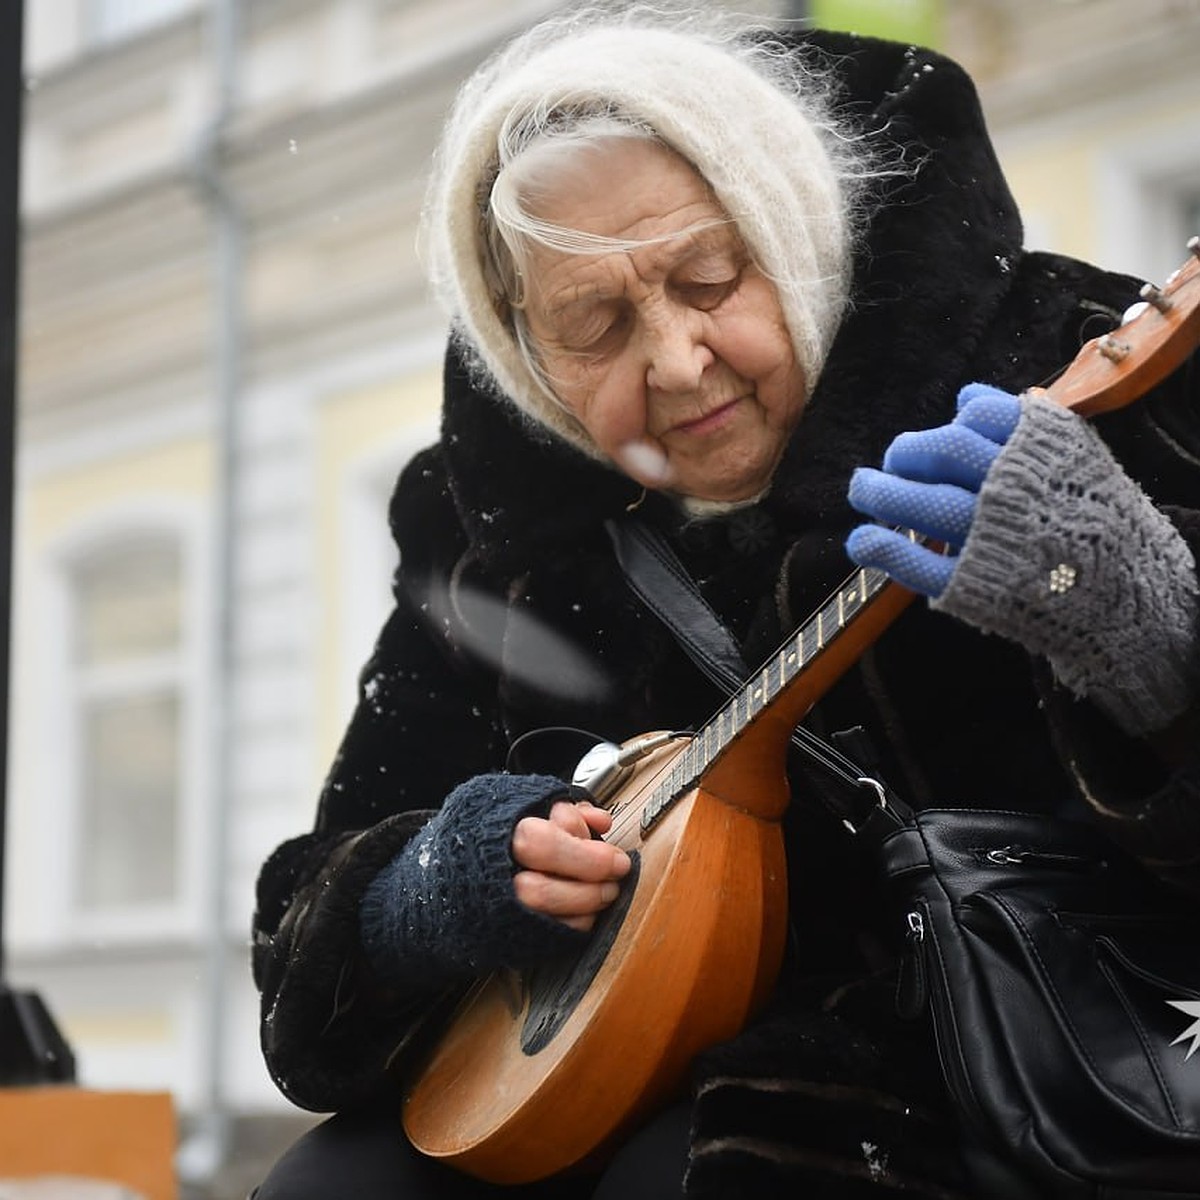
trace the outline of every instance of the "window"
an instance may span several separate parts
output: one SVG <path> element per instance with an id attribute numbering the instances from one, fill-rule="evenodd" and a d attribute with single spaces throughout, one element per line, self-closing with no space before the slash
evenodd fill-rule
<path id="1" fill-rule="evenodd" d="M 194 6 L 197 0 L 85 0 L 85 26 L 90 42 L 107 42 L 136 33 Z"/>
<path id="2" fill-rule="evenodd" d="M 79 854 L 71 907 L 90 913 L 174 904 L 181 894 L 180 861 L 183 721 L 183 583 L 179 540 L 170 534 L 121 537 L 74 560 L 69 569 L 68 596 L 70 619 L 68 670 L 79 764 L 72 789 L 79 816 Z"/>
<path id="3" fill-rule="evenodd" d="M 1200 231 L 1200 130 L 1193 123 L 1183 122 L 1152 126 L 1112 143 L 1102 158 L 1096 182 L 1099 223 L 1099 250 L 1095 258 L 1107 267 L 1128 272 L 1160 283 L 1187 258 L 1186 240 Z"/>

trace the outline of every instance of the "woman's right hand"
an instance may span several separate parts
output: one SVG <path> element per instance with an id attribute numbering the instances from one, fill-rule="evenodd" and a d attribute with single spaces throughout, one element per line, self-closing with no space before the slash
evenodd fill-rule
<path id="1" fill-rule="evenodd" d="M 597 914 L 613 902 L 618 894 L 618 882 L 628 873 L 631 863 L 627 852 L 594 836 L 606 833 L 613 823 L 609 812 L 588 802 L 557 801 L 546 818 L 525 817 L 516 824 L 510 849 L 517 868 L 513 881 L 517 899 L 528 908 L 563 921 L 567 926 L 585 932 L 591 929 Z"/>

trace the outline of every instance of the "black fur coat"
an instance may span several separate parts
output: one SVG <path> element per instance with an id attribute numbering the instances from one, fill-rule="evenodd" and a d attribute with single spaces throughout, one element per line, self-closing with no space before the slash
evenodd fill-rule
<path id="1" fill-rule="evenodd" d="M 394 612 L 362 677 L 361 700 L 322 794 L 315 830 L 279 847 L 260 875 L 254 951 L 267 1062 L 282 1091 L 301 1106 L 327 1111 L 396 1097 L 393 1067 L 426 997 L 383 992 L 369 976 L 358 951 L 357 906 L 363 888 L 462 778 L 503 767 L 513 739 L 540 726 L 574 726 L 617 741 L 648 730 L 702 724 L 720 698 L 627 588 L 602 527 L 640 499 L 632 482 L 544 434 L 470 380 L 452 343 L 447 357 L 442 440 L 405 469 L 390 515 L 401 556 Z M 958 67 L 933 53 L 824 33 L 805 36 L 835 59 L 846 113 L 865 133 L 901 141 L 920 170 L 884 197 L 856 259 L 853 306 L 767 497 L 722 519 L 688 522 L 661 496 L 644 498 L 638 511 L 664 531 L 753 661 L 762 660 L 850 569 L 840 546 L 854 520 L 843 497 L 852 468 L 877 462 L 895 433 L 948 421 L 959 386 L 978 379 L 1016 391 L 1049 380 L 1089 338 L 1114 326 L 1139 285 L 1061 257 L 1023 251 L 1019 218 L 987 138 L 973 87 Z M 918 1030 L 898 1031 L 881 990 L 894 937 L 872 876 L 841 829 L 811 800 L 822 779 L 798 763 L 788 825 L 793 939 L 776 1001 L 750 1029 L 697 1064 L 690 1194 L 708 1197 L 963 1195 L 948 1144 L 935 1057 Z M 1109 810 L 1101 820 L 1182 884 L 1200 871 L 1200 764 L 1171 773 L 1085 705 L 1060 695 L 1020 649 L 914 604 L 820 703 L 809 723 L 822 732 L 865 726 L 890 784 L 916 806 L 949 802 L 1046 810 L 1076 807 L 1079 777 Z M 1099 422 L 1119 457 L 1200 551 L 1200 383 L 1193 363 L 1144 401 Z M 1155 820 L 1134 820 L 1151 801 Z"/>

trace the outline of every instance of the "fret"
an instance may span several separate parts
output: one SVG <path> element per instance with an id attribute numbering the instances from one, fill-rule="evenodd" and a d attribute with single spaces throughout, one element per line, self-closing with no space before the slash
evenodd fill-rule
<path id="1" fill-rule="evenodd" d="M 850 623 L 858 614 L 861 608 L 861 601 L 859 595 L 858 587 L 853 587 L 844 592 L 844 607 L 847 615 L 843 623 L 845 625 Z"/>
<path id="2" fill-rule="evenodd" d="M 818 610 L 816 619 L 817 637 L 817 647 L 818 651 L 824 648 L 824 631 L 823 626 L 824 608 Z"/>
<path id="3" fill-rule="evenodd" d="M 823 650 L 837 635 L 841 631 L 841 627 L 838 623 L 835 615 L 832 611 L 835 601 L 831 600 L 819 611 L 819 621 L 822 632 L 821 649 Z M 832 623 L 833 629 L 829 630 Z"/>
<path id="4" fill-rule="evenodd" d="M 689 744 L 679 756 L 672 770 L 671 775 L 673 780 L 685 777 L 696 772 L 696 764 Z"/>
<path id="5" fill-rule="evenodd" d="M 839 631 L 845 627 L 846 621 L 844 602 L 844 593 L 840 588 L 837 594 L 838 618 L 838 627 Z"/>

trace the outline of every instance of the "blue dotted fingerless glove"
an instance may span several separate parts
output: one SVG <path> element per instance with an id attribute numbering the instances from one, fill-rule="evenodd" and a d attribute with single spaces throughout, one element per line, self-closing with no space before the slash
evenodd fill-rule
<path id="1" fill-rule="evenodd" d="M 527 815 L 545 816 L 554 800 L 572 797 L 572 789 L 556 776 L 496 774 L 476 776 L 451 791 L 440 810 L 367 888 L 360 909 L 361 939 L 372 966 L 383 981 L 432 989 L 502 967 L 528 967 L 581 944 L 586 935 L 522 905 L 515 895 L 510 844 L 515 823 Z"/>

